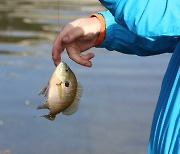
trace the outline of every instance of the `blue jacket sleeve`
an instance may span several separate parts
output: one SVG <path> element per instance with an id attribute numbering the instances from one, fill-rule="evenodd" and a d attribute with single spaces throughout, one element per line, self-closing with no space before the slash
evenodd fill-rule
<path id="1" fill-rule="evenodd" d="M 166 36 L 162 36 L 155 39 L 156 38 L 152 38 L 148 37 L 146 38 L 135 34 L 125 27 L 124 27 L 116 22 L 114 16 L 108 11 L 104 11 L 102 12 L 98 12 L 104 16 L 106 27 L 106 32 L 104 41 L 98 46 L 97 47 L 101 48 L 105 48 L 112 51 L 113 50 L 128 54 L 135 54 L 141 56 L 146 56 L 164 53 L 170 52 L 174 52 L 173 51 L 178 42 L 178 38 L 170 37 Z"/>
<path id="2" fill-rule="evenodd" d="M 115 18 L 116 22 L 124 27 L 126 27 L 132 32 L 143 37 L 148 37 L 169 36 L 180 36 L 180 0 L 100 0 L 100 1 L 112 14 Z"/>

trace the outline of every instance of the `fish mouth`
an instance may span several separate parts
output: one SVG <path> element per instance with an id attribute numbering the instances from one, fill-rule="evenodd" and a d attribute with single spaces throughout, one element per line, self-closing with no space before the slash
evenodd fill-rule
<path id="1" fill-rule="evenodd" d="M 56 72 L 58 77 L 62 78 L 66 78 L 69 74 L 69 69 L 68 65 L 64 62 L 62 62 L 64 61 L 60 62 L 56 69 Z M 61 76 L 62 77 L 60 77 L 60 76 Z M 64 81 L 64 80 L 63 79 L 63 81 Z"/>
<path id="2" fill-rule="evenodd" d="M 66 68 L 67 66 L 67 64 L 65 62 L 61 61 L 59 65 L 60 65 L 60 68 Z"/>

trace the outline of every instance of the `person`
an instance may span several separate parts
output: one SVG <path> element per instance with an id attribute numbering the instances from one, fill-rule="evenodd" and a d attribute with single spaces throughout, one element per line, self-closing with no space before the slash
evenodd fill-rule
<path id="1" fill-rule="evenodd" d="M 161 89 L 154 115 L 148 146 L 148 154 L 180 154 L 180 0 L 163 0 L 165 1 L 157 0 L 158 1 L 151 0 L 99 0 L 107 9 L 107 11 L 98 12 L 97 14 L 93 14 L 86 18 L 78 19 L 66 25 L 58 35 L 54 43 L 52 51 L 52 56 L 55 66 L 61 61 L 60 54 L 66 49 L 70 58 L 79 64 L 89 67 L 93 66 L 90 60 L 94 57 L 94 53 L 83 54 L 81 53 L 92 47 L 106 48 L 108 50 L 114 50 L 128 54 L 135 54 L 141 56 L 146 56 L 167 53 L 172 53 L 172 56 L 162 83 Z"/>

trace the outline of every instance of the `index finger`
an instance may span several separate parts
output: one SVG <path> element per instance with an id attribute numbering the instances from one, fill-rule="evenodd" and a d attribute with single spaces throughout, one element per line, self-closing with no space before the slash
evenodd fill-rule
<path id="1" fill-rule="evenodd" d="M 73 26 L 70 24 L 66 25 L 65 27 L 63 27 L 62 31 L 60 31 L 54 42 L 52 50 L 52 58 L 54 62 L 55 66 L 56 66 L 60 63 L 61 59 L 60 55 L 63 51 L 65 47 L 62 46 L 63 42 L 63 37 L 70 31 L 71 31 L 72 28 L 73 30 Z"/>
<path id="2" fill-rule="evenodd" d="M 52 58 L 54 62 L 55 66 L 57 66 L 60 62 L 61 60 L 60 55 L 62 51 L 62 46 L 61 48 L 62 42 L 62 37 L 60 37 L 60 33 L 59 33 L 54 42 L 52 50 Z"/>

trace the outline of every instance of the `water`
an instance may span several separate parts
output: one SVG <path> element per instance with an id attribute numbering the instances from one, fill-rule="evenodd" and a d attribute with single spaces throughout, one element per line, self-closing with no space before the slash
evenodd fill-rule
<path id="1" fill-rule="evenodd" d="M 65 52 L 62 57 L 69 65 L 75 73 L 84 90 L 79 109 L 77 113 L 69 117 L 61 115 L 57 116 L 56 120 L 52 122 L 42 118 L 35 118 L 36 115 L 40 115 L 49 111 L 37 111 L 36 108 L 45 98 L 37 95 L 39 91 L 47 82 L 54 68 L 51 58 L 51 51 L 53 42 L 60 28 L 65 24 L 77 18 L 86 16 L 99 10 L 103 10 L 98 1 L 86 1 L 64 0 L 59 2 L 59 23 L 58 20 L 58 1 L 44 0 L 0 0 L 0 84 L 0 154 L 10 153 L 15 154 L 111 154 L 145 154 L 146 150 L 153 113 L 159 93 L 161 82 L 170 57 L 170 54 L 148 57 L 143 57 L 125 55 L 114 52 L 110 52 L 104 49 L 90 49 L 96 55 L 93 61 L 93 68 L 86 68 L 70 61 Z"/>

